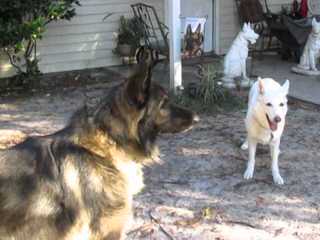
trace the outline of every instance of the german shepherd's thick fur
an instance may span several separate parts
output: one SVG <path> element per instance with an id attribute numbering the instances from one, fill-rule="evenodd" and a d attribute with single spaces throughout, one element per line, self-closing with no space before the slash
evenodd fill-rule
<path id="1" fill-rule="evenodd" d="M 143 186 L 143 166 L 152 162 L 153 157 L 157 151 L 155 141 L 158 133 L 177 133 L 190 128 L 198 119 L 194 113 L 170 103 L 168 95 L 162 87 L 155 83 L 151 82 L 151 72 L 155 62 L 152 49 L 141 48 L 138 57 L 137 71 L 123 83 L 111 90 L 109 94 L 97 106 L 90 108 L 83 108 L 74 114 L 68 126 L 54 134 L 41 137 L 30 137 L 21 143 L 0 153 L 0 239 L 20 240 L 93 239 L 122 239 L 124 235 L 124 230 L 131 218 L 132 199 L 133 195 L 139 192 Z"/>

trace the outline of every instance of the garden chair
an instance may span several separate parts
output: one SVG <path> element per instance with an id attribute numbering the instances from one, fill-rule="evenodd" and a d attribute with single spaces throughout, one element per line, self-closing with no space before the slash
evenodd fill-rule
<path id="1" fill-rule="evenodd" d="M 254 50 L 260 52 L 260 53 L 268 51 L 268 52 L 273 51 L 279 52 L 279 47 L 272 46 L 272 42 L 274 35 L 270 29 L 267 23 L 268 18 L 271 17 L 269 13 L 269 9 L 266 0 L 265 0 L 266 12 L 265 13 L 261 4 L 259 0 L 235 0 L 236 6 L 238 11 L 240 26 L 241 24 L 241 28 L 245 22 L 252 23 L 254 31 L 260 35 L 260 39 L 256 45 Z M 267 40 L 267 44 L 265 44 L 266 42 Z"/>
<path id="2" fill-rule="evenodd" d="M 153 6 L 142 3 L 137 3 L 131 5 L 134 15 L 140 20 L 144 33 L 144 43 L 145 45 L 154 49 L 158 51 L 159 53 L 169 59 L 169 45 L 168 36 L 169 30 L 167 26 L 161 22 L 155 9 Z"/>

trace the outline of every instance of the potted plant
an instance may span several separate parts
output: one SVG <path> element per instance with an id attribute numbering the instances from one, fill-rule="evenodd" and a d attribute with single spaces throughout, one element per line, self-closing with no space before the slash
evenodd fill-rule
<path id="1" fill-rule="evenodd" d="M 125 16 L 121 16 L 120 19 L 120 23 L 118 31 L 116 34 L 116 47 L 114 51 L 117 54 L 121 56 L 134 56 L 136 50 L 140 45 L 140 40 L 142 39 L 143 35 L 143 29 L 141 21 L 136 17 L 128 18 L 123 17 Z"/>

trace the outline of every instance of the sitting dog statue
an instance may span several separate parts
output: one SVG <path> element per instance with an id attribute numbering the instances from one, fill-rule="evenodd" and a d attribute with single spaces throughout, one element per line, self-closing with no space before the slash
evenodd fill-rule
<path id="1" fill-rule="evenodd" d="M 249 43 L 254 44 L 259 36 L 252 28 L 249 23 L 244 23 L 243 27 L 233 42 L 230 48 L 225 57 L 224 62 L 224 72 L 223 85 L 228 88 L 235 88 L 236 86 L 234 78 L 238 77 L 242 77 L 241 86 L 246 87 L 250 86 L 250 80 L 247 76 L 246 71 L 246 60 L 248 56 L 248 47 Z"/>
<path id="2" fill-rule="evenodd" d="M 312 30 L 310 33 L 306 43 L 302 54 L 300 58 L 300 63 L 292 68 L 292 71 L 298 73 L 308 75 L 320 75 L 320 71 L 316 68 L 317 59 L 319 58 L 320 48 L 320 22 L 318 22 L 314 17 L 312 20 Z"/>

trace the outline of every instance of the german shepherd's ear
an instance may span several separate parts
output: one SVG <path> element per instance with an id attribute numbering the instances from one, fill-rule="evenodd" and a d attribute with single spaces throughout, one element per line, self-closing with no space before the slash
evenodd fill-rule
<path id="1" fill-rule="evenodd" d="M 191 24 L 188 24 L 186 31 L 186 36 L 188 37 L 192 35 L 192 31 Z"/>
<path id="2" fill-rule="evenodd" d="M 136 56 L 138 64 L 137 69 L 133 75 L 129 78 L 127 86 L 127 92 L 128 100 L 129 104 L 138 108 L 139 109 L 143 108 L 148 100 L 150 92 L 151 78 L 151 72 L 152 68 L 156 63 L 158 59 L 158 55 L 153 49 L 146 47 L 141 47 L 138 51 Z"/>
<path id="3" fill-rule="evenodd" d="M 201 23 L 199 23 L 195 31 L 196 34 L 200 34 L 201 32 Z"/>

